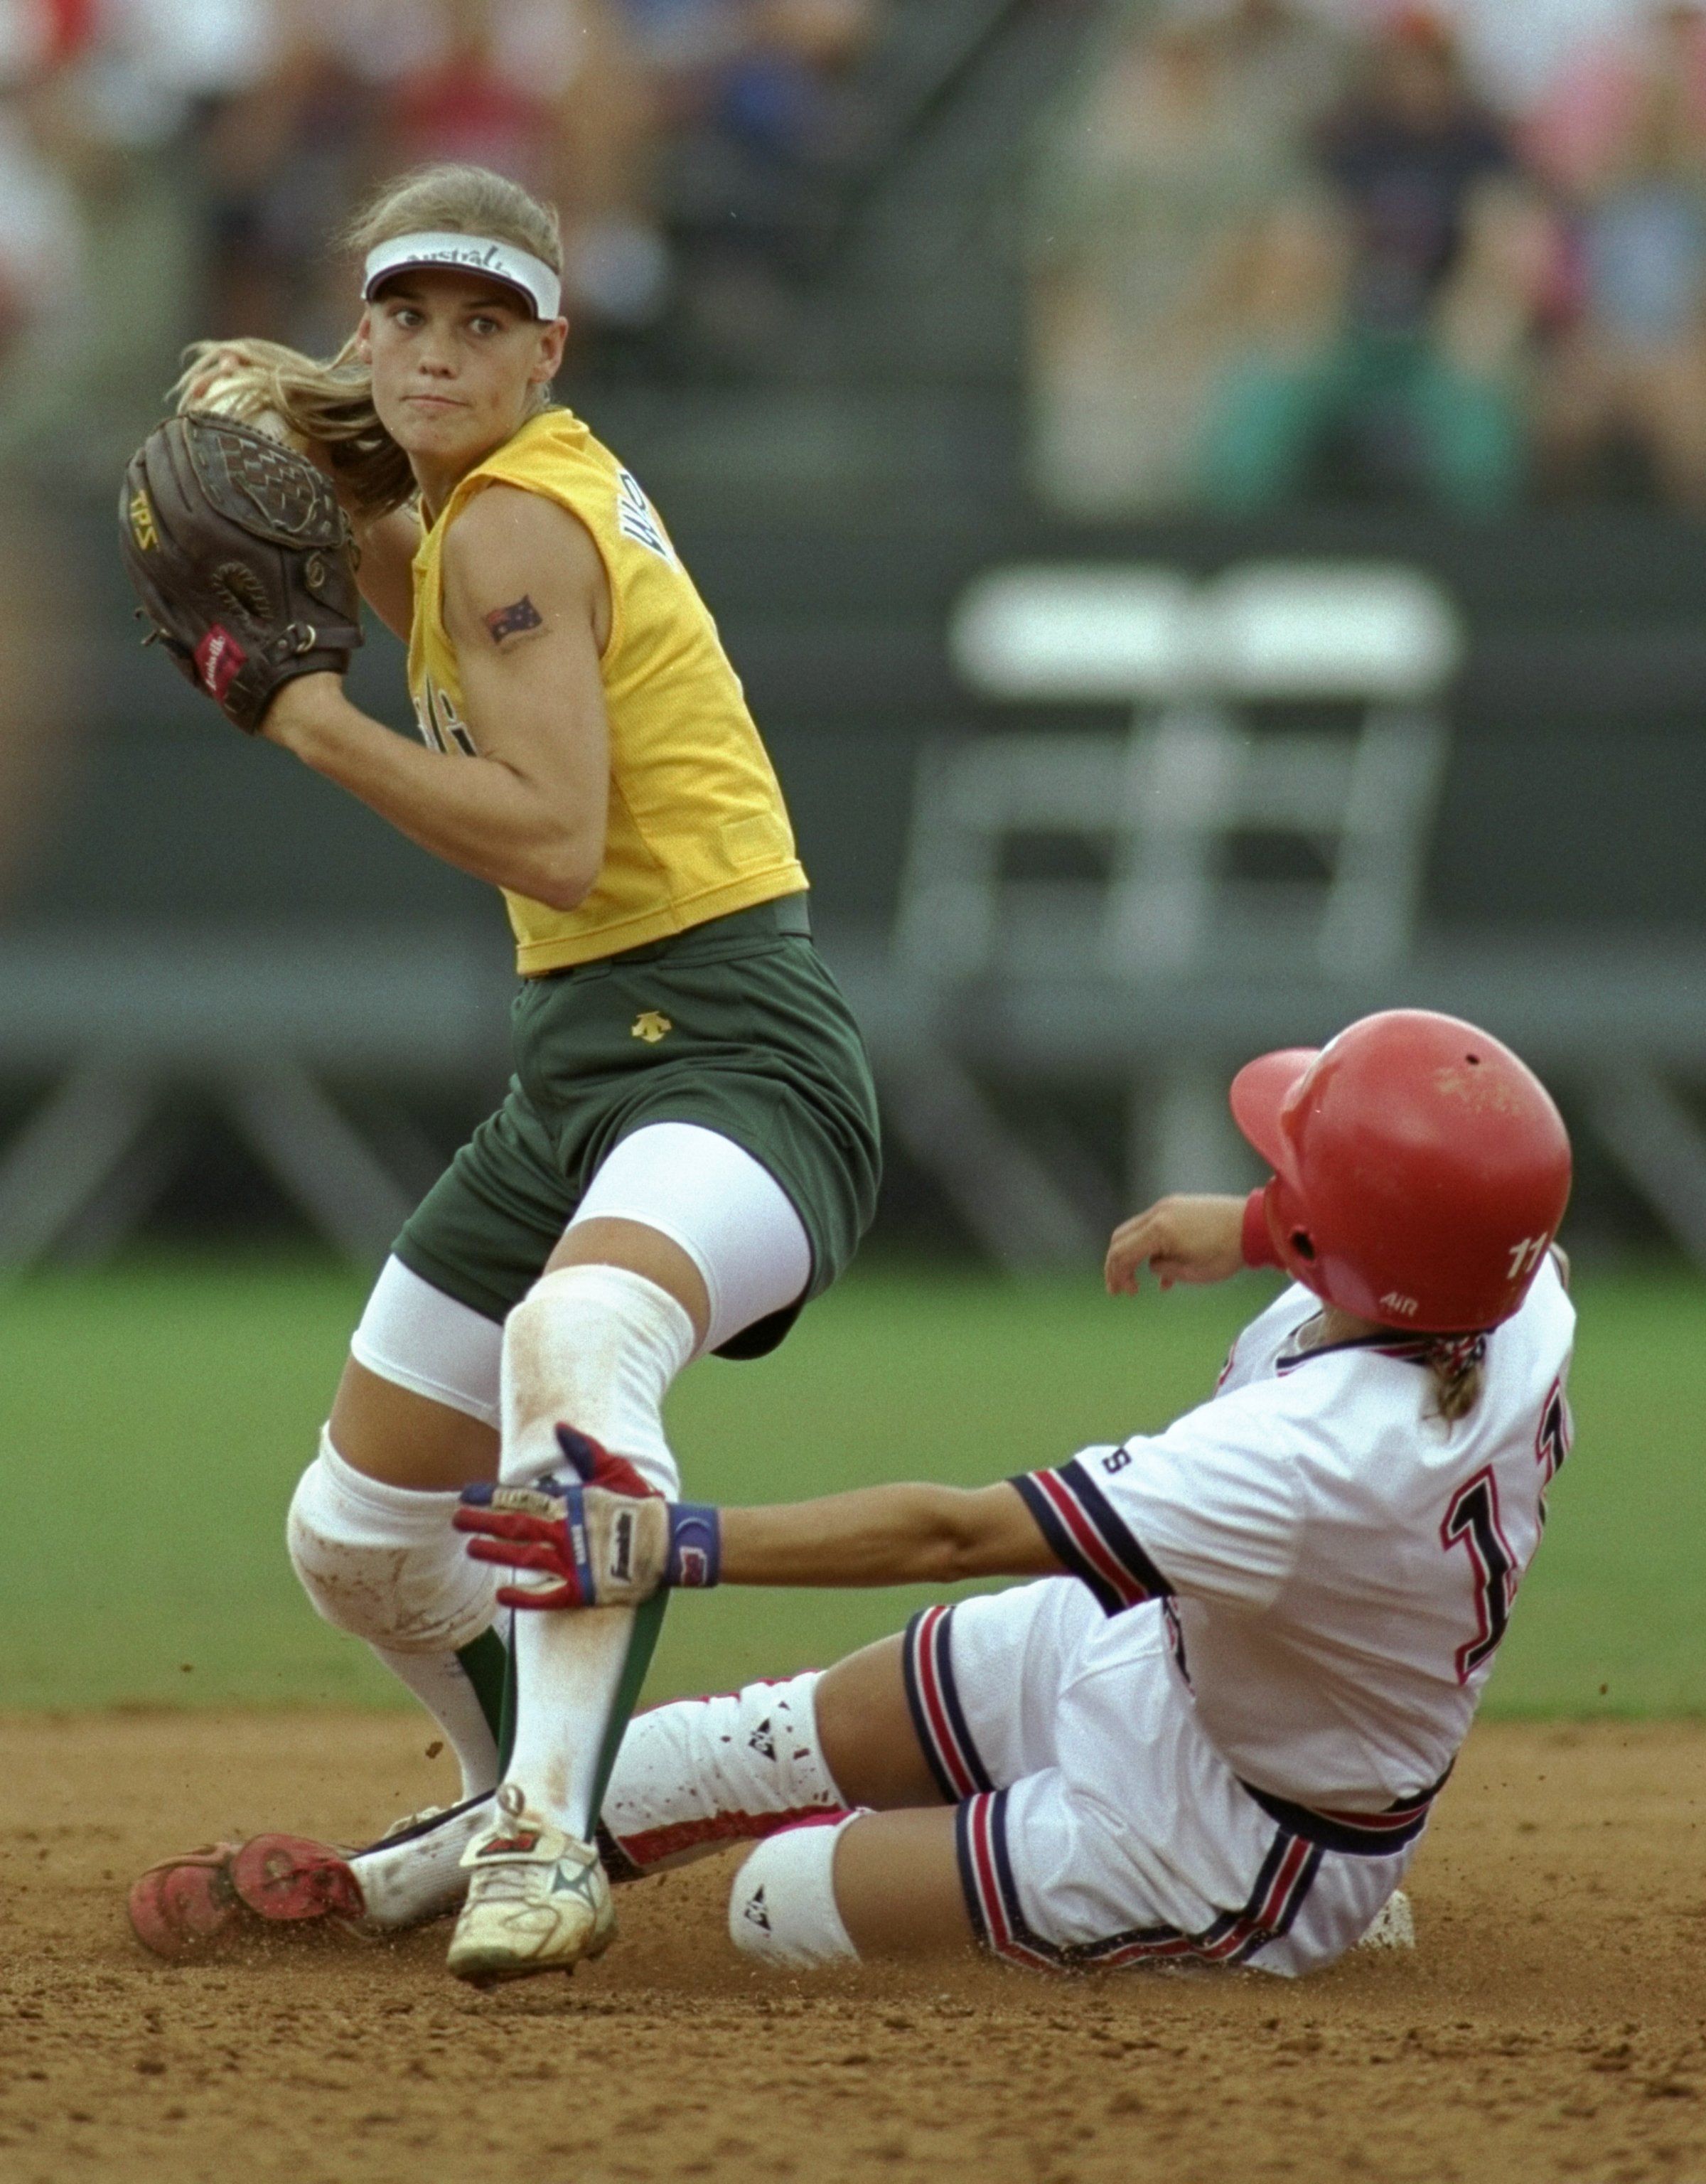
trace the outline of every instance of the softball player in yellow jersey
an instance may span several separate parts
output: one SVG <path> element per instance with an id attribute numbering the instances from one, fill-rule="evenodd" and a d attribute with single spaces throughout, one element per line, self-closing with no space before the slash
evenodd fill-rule
<path id="1" fill-rule="evenodd" d="M 288 1530 L 293 1563 L 320 1613 L 367 1641 L 436 1714 L 462 1762 L 466 1821 L 434 1829 L 437 1850 L 468 1869 L 450 1967 L 477 1981 L 571 1965 L 610 1937 L 610 1895 L 591 1841 L 605 1780 L 656 1634 L 654 1611 L 520 1620 L 509 1660 L 494 1627 L 493 1585 L 450 1529 L 459 1488 L 484 1478 L 522 1483 L 552 1470 L 560 1424 L 595 1435 L 665 1495 L 678 1488 L 660 1408 L 673 1377 L 698 1354 L 760 1355 L 848 1262 L 873 1212 L 879 1163 L 874 1099 L 859 1034 L 810 942 L 803 873 L 777 781 L 711 618 L 640 485 L 547 391 L 564 348 L 555 219 L 512 185 L 477 169 L 432 169 L 384 191 L 354 234 L 366 259 L 361 328 L 337 367 L 240 343 L 203 358 L 203 388 L 246 357 L 274 408 L 332 471 L 357 523 L 363 593 L 407 642 L 420 746 L 361 715 L 332 675 L 304 677 L 281 690 L 263 732 L 436 854 L 503 889 L 518 944 L 512 1088 L 407 1224 L 365 1311 L 320 1450 L 296 1492 Z M 510 1675 L 511 1745 L 500 1769 L 497 1701 Z"/>

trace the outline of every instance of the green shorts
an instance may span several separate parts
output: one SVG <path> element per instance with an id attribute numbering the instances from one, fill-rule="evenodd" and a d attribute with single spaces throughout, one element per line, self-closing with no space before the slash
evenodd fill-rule
<path id="1" fill-rule="evenodd" d="M 434 1287 L 499 1322 L 537 1279 L 599 1167 L 619 1141 L 645 1125 L 669 1121 L 700 1124 L 740 1145 L 774 1177 L 797 1210 L 811 1245 L 812 1277 L 800 1303 L 742 1330 L 720 1354 L 756 1357 L 782 1341 L 805 1302 L 828 1287 L 847 1266 L 873 1214 L 881 1167 L 877 1106 L 867 1056 L 855 1022 L 811 942 L 802 896 L 713 920 L 662 942 L 521 982 L 512 1008 L 516 1072 L 503 1106 L 477 1130 L 404 1227 L 393 1248 L 399 1260 Z"/>

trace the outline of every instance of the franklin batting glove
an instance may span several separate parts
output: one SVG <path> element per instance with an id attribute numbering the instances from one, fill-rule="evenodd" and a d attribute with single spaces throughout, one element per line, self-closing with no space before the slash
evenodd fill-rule
<path id="1" fill-rule="evenodd" d="M 452 1523 L 470 1537 L 466 1551 L 471 1558 L 514 1570 L 538 1573 L 550 1582 L 513 1583 L 499 1587 L 497 1601 L 506 1607 L 532 1609 L 633 1605 L 665 1587 L 707 1587 L 719 1581 L 721 1519 L 716 1507 L 666 1502 L 649 1487 L 633 1466 L 569 1427 L 557 1428 L 558 1442 L 574 1475 L 549 1475 L 525 1486 L 482 1483 L 465 1489 Z"/>

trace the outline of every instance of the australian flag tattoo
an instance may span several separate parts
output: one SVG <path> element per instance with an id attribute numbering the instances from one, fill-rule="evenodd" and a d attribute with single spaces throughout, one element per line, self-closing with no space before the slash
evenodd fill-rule
<path id="1" fill-rule="evenodd" d="M 541 627 L 544 618 L 527 595 L 523 595 L 519 600 L 485 616 L 483 619 L 494 644 L 500 644 L 511 636 Z"/>

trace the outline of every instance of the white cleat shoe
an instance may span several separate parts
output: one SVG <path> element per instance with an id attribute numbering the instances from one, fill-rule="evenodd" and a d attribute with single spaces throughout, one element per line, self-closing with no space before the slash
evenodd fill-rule
<path id="1" fill-rule="evenodd" d="M 602 1953 L 615 1935 L 616 1919 L 610 1892 L 596 1848 L 571 1836 L 527 1808 L 521 1786 L 506 1782 L 497 1792 L 497 1811 L 492 1825 L 472 1841 L 460 1861 L 467 1875 L 467 1893 L 448 1951 L 448 1968 L 458 1977 L 477 1985 L 554 1970 L 567 1971 Z"/>
<path id="2" fill-rule="evenodd" d="M 1413 1915 L 1410 1899 L 1403 1890 L 1396 1890 L 1357 1945 L 1360 1948 L 1386 1951 L 1411 1952 L 1416 1947 Z"/>

